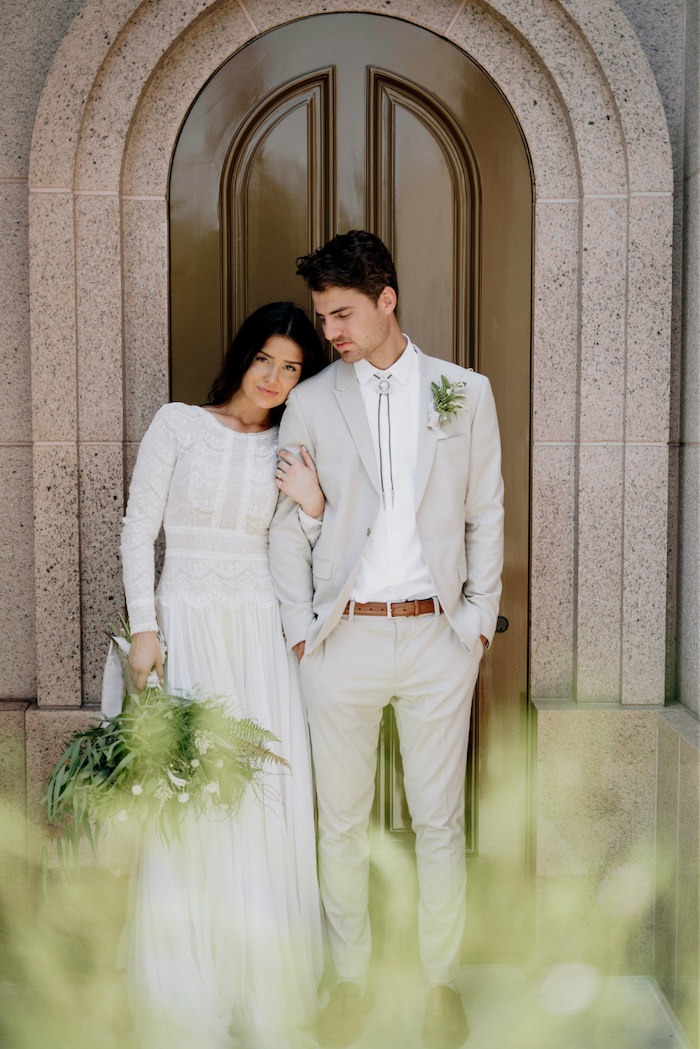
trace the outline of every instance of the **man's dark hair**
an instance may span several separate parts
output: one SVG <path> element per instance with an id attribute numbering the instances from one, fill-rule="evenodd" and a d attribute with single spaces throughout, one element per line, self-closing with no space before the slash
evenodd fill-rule
<path id="1" fill-rule="evenodd" d="M 368 296 L 376 304 L 383 289 L 388 286 L 394 289 L 398 299 L 398 285 L 395 267 L 391 254 L 379 237 L 366 231 L 353 230 L 343 234 L 339 234 L 311 254 L 296 258 L 297 274 L 302 276 L 311 290 L 319 292 L 331 287 L 352 288 Z"/>

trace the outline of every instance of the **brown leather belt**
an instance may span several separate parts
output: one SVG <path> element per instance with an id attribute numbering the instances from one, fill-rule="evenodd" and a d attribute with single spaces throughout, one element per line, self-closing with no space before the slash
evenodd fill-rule
<path id="1" fill-rule="evenodd" d="M 353 614 L 362 616 L 409 617 L 436 613 L 435 600 L 430 598 L 416 600 L 390 603 L 389 610 L 386 602 L 354 602 Z M 342 614 L 346 615 L 350 614 L 352 602 L 348 602 Z M 442 606 L 437 601 L 437 612 L 443 612 Z"/>

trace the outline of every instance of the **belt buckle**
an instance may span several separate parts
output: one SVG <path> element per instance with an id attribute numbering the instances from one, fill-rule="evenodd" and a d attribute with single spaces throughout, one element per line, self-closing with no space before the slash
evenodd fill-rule
<path id="1" fill-rule="evenodd" d="M 388 619 L 394 619 L 393 612 L 393 602 L 387 600 L 386 605 L 386 615 Z"/>

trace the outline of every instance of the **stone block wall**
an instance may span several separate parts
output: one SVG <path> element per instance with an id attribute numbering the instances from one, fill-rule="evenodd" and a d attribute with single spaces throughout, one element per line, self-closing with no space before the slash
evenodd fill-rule
<path id="1" fill-rule="evenodd" d="M 534 701 L 536 744 L 535 791 L 536 830 L 536 939 L 538 955 L 550 963 L 572 959 L 588 962 L 606 974 L 652 972 L 654 944 L 655 808 L 658 710 L 633 707 L 586 707 L 566 701 Z"/>
<path id="2" fill-rule="evenodd" d="M 599 942 L 568 925 L 569 946 L 593 951 L 614 935 L 617 961 L 632 971 L 653 972 L 692 1036 L 697 1038 L 697 933 L 689 894 L 697 885 L 697 744 L 694 733 L 700 709 L 698 374 L 698 103 L 697 4 L 690 0 L 558 0 L 521 3 L 400 0 L 390 10 L 470 49 L 510 98 L 531 149 L 537 194 L 534 320 L 532 626 L 531 681 L 536 728 L 538 926 L 542 945 L 573 916 L 568 904 L 583 900 Z M 10 0 L 0 43 L 0 234 L 0 362 L 6 380 L 0 393 L 0 741 L 0 792 L 38 816 L 38 791 L 66 736 L 85 722 L 83 703 L 96 701 L 103 653 L 101 631 L 121 602 L 114 566 L 124 481 L 148 418 L 167 395 L 167 171 L 177 128 L 198 87 L 234 49 L 259 32 L 328 7 L 320 0 L 139 3 L 135 0 Z M 619 902 L 619 870 L 631 878 L 641 907 L 634 922 L 608 920 Z M 669 695 L 681 697 L 685 712 L 663 711 L 665 647 Z M 382 0 L 335 6 L 386 14 Z M 30 240 L 29 156 L 34 141 Z M 569 901 L 558 892 L 569 881 L 578 887 Z"/>
<path id="3" fill-rule="evenodd" d="M 697 954 L 700 941 L 700 879 L 699 856 L 700 806 L 700 724 L 688 710 L 679 705 L 657 710 L 628 707 L 585 708 L 567 701 L 535 701 L 533 709 L 536 842 L 535 947 L 541 965 L 574 959 L 595 967 L 599 972 L 652 974 L 678 1018 L 690 1047 L 698 1046 L 700 1011 L 700 973 Z"/>
<path id="4" fill-rule="evenodd" d="M 656 800 L 656 906 L 654 932 L 654 973 L 659 985 L 682 1023 L 690 1045 L 697 1046 L 700 1040 L 700 970 L 697 944 L 700 939 L 700 880 L 699 876 L 700 798 L 700 726 L 695 718 L 681 706 L 669 707 L 658 719 L 657 795 Z"/>

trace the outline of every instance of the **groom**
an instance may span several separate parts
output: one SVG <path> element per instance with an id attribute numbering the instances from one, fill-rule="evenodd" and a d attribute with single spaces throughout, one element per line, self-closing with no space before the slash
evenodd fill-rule
<path id="1" fill-rule="evenodd" d="M 485 377 L 423 354 L 401 331 L 396 316 L 398 288 L 392 256 L 378 237 L 353 230 L 296 262 L 307 283 L 325 336 L 342 358 L 292 391 L 282 420 L 279 444 L 294 453 L 305 447 L 315 461 L 326 504 L 320 536 L 312 551 L 295 504 L 282 497 L 270 532 L 270 557 L 288 644 L 297 654 L 310 727 L 318 803 L 320 883 L 337 983 L 318 1022 L 318 1039 L 323 1046 L 348 1046 L 361 1035 L 371 945 L 368 912 L 368 821 L 373 798 L 380 721 L 385 704 L 393 704 L 400 741 L 406 794 L 415 833 L 419 892 L 419 943 L 428 990 L 422 1035 L 428 1049 L 447 1049 L 461 1045 L 468 1035 L 467 1020 L 455 985 L 465 918 L 464 788 L 471 701 L 481 658 L 495 631 L 503 553 L 503 495 L 498 424 L 490 385 Z M 284 493 L 285 459 L 279 459 L 278 483 Z"/>

